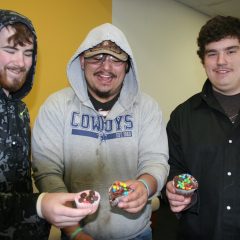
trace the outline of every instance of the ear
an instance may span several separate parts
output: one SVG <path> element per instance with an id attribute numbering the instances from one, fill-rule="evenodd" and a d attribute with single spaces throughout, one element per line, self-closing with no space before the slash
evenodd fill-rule
<path id="1" fill-rule="evenodd" d="M 128 73 L 130 68 L 130 62 L 128 60 L 125 67 L 125 73 Z"/>
<path id="2" fill-rule="evenodd" d="M 81 69 L 84 70 L 84 59 L 83 55 L 81 55 L 79 56 L 80 60 Z"/>

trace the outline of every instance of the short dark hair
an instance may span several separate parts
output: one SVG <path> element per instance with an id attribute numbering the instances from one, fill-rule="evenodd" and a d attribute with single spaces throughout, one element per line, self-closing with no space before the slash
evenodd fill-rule
<path id="1" fill-rule="evenodd" d="M 16 31 L 13 35 L 8 38 L 8 42 L 9 44 L 12 40 L 14 45 L 14 46 L 21 45 L 19 46 L 24 46 L 24 45 L 33 43 L 34 41 L 34 37 L 35 37 L 31 30 L 24 24 L 20 23 L 13 23 L 15 24 L 7 25 L 6 28 L 12 27 Z"/>
<path id="2" fill-rule="evenodd" d="M 204 63 L 205 47 L 208 44 L 212 42 L 218 41 L 224 38 L 229 37 L 238 38 L 240 42 L 240 19 L 235 17 L 229 16 L 221 16 L 219 15 L 207 21 L 205 25 L 200 29 L 199 35 L 197 40 L 198 48 L 199 46 L 197 53 L 200 58 L 202 63 Z"/>

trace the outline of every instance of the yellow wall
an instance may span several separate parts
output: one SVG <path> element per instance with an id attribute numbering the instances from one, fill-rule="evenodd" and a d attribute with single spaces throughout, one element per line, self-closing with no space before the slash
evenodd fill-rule
<path id="1" fill-rule="evenodd" d="M 23 14 L 32 20 L 36 30 L 38 38 L 38 56 L 37 67 L 34 86 L 31 92 L 24 100 L 28 105 L 31 117 L 32 126 L 40 106 L 50 94 L 69 85 L 68 84 L 66 76 L 66 66 L 68 61 L 80 44 L 90 29 L 105 22 L 112 22 L 112 0 L 1 0 L 0 9 L 11 9 Z"/>

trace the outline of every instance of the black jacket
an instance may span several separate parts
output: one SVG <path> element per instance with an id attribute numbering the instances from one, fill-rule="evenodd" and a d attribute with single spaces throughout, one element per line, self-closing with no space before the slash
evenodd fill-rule
<path id="1" fill-rule="evenodd" d="M 179 222 L 180 226 L 179 239 L 192 240 L 207 240 L 240 240 L 240 130 L 240 120 L 239 115 L 234 125 L 233 125 L 213 95 L 210 82 L 207 80 L 201 93 L 195 95 L 179 106 L 172 112 L 167 128 L 169 142 L 170 160 L 169 158 L 170 170 L 169 181 L 176 175 L 183 173 L 190 173 L 199 181 L 199 190 L 197 190 L 197 203 L 187 210 L 182 212 Z"/>
<path id="2" fill-rule="evenodd" d="M 50 225 L 45 221 L 38 217 L 36 211 L 36 203 L 39 193 L 33 194 L 30 161 L 30 123 L 28 109 L 21 99 L 28 94 L 32 87 L 33 80 L 36 62 L 37 43 L 35 38 L 34 43 L 33 64 L 30 70 L 25 83 L 19 91 L 12 93 L 7 97 L 2 88 L 0 86 L 0 240 L 8 240 L 12 239 L 17 240 L 48 239 Z M 5 26 L 16 22 L 20 22 L 28 26 L 35 36 L 35 32 L 31 23 L 28 19 L 15 12 L 6 10 L 0 10 L 0 30 Z"/>

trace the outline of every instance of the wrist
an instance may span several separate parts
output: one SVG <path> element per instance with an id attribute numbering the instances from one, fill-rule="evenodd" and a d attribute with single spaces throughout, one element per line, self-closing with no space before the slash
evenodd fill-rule
<path id="1" fill-rule="evenodd" d="M 42 212 L 42 200 L 46 193 L 41 193 L 38 198 L 37 200 L 36 207 L 37 214 L 40 218 L 44 218 Z"/>
<path id="2" fill-rule="evenodd" d="M 149 186 L 146 180 L 145 180 L 141 178 L 136 180 L 140 182 L 141 182 L 141 184 L 142 182 L 145 187 L 147 191 L 147 195 L 149 199 L 151 193 L 150 190 Z"/>
<path id="3" fill-rule="evenodd" d="M 74 240 L 77 236 L 78 234 L 82 232 L 83 229 L 79 226 L 70 234 L 69 238 L 70 240 Z"/>

